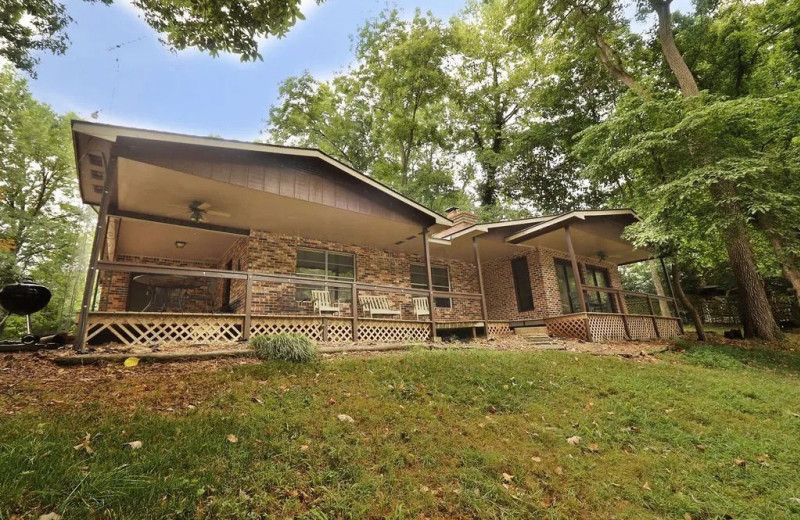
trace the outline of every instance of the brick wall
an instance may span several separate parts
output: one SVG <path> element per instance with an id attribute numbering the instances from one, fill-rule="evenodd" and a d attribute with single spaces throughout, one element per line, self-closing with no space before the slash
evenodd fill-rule
<path id="1" fill-rule="evenodd" d="M 355 254 L 356 280 L 363 283 L 410 287 L 411 263 L 425 263 L 422 254 L 411 254 L 286 235 L 275 234 L 263 231 L 252 231 L 248 248 L 249 268 L 251 272 L 270 274 L 296 274 L 297 247 Z M 277 284 L 257 281 L 254 285 L 253 313 L 266 314 L 311 313 L 311 303 L 296 301 L 296 284 Z M 478 293 L 479 289 L 474 264 L 459 261 L 433 258 L 431 264 L 448 266 L 452 291 Z M 452 309 L 437 308 L 435 312 L 436 319 L 441 320 L 461 319 L 480 320 L 480 301 L 454 298 Z M 360 294 L 378 294 L 387 296 L 395 309 L 402 310 L 404 319 L 414 319 L 411 296 L 377 291 L 360 291 Z M 344 310 L 349 314 L 350 308 L 347 303 Z"/>
<path id="2" fill-rule="evenodd" d="M 482 268 L 489 320 L 532 320 L 555 316 L 562 314 L 562 307 L 556 274 L 555 259 L 570 260 L 567 253 L 545 248 L 531 248 L 514 255 L 483 262 Z M 534 304 L 534 310 L 523 312 L 518 311 L 510 260 L 518 257 L 527 257 Z M 609 276 L 609 282 L 612 287 L 621 288 L 621 281 L 618 270 L 615 264 L 587 257 L 577 256 L 585 280 L 586 278 L 585 265 L 593 265 L 607 269 Z"/>

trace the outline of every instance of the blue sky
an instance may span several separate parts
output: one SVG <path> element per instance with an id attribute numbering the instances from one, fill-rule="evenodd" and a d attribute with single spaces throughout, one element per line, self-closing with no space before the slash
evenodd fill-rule
<path id="1" fill-rule="evenodd" d="M 375 16 L 387 6 L 396 6 L 410 13 L 419 5 L 445 20 L 461 9 L 464 0 L 396 0 L 390 4 L 385 0 L 329 0 L 320 6 L 308 1 L 303 2 L 307 20 L 298 22 L 285 38 L 264 42 L 260 48 L 265 61 L 242 63 L 234 56 L 211 57 L 195 50 L 172 53 L 158 42 L 156 33 L 143 22 L 134 8 L 122 1 L 109 6 L 77 0 L 66 0 L 67 9 L 75 21 L 67 30 L 72 43 L 65 55 L 42 55 L 37 69 L 38 79 L 30 81 L 34 96 L 60 112 L 74 111 L 85 119 L 98 109 L 101 122 L 204 135 L 213 133 L 228 138 L 251 140 L 258 136 L 269 108 L 278 99 L 278 89 L 282 80 L 307 70 L 317 77 L 328 77 L 347 66 L 352 56 L 350 36 L 356 33 L 365 20 Z M 125 43 L 118 50 L 112 47 Z"/>

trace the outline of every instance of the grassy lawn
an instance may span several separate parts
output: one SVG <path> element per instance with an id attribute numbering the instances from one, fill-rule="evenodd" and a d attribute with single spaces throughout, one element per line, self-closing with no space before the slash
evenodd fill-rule
<path id="1" fill-rule="evenodd" d="M 42 381 L 0 385 L 0 519 L 31 518 L 54 511 L 66 519 L 95 518 L 611 518 L 798 518 L 800 509 L 800 352 L 682 344 L 683 351 L 634 360 L 554 352 L 423 351 L 381 356 L 343 357 L 311 366 L 235 362 L 52 370 Z M 89 432 L 89 449 L 74 449 Z M 125 447 L 124 442 L 141 441 L 141 449 Z M 339 413 L 351 416 L 354 422 L 338 420 Z"/>

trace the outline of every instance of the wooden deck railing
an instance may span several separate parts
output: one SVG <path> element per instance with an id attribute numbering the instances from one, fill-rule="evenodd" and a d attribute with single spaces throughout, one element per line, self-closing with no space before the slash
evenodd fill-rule
<path id="1" fill-rule="evenodd" d="M 640 317 L 645 316 L 650 317 L 657 337 L 661 336 L 657 319 L 661 317 L 668 318 L 674 317 L 679 319 L 679 324 L 682 334 L 683 329 L 677 304 L 674 298 L 654 294 L 632 291 L 628 291 L 616 288 L 594 286 L 582 284 L 581 287 L 585 295 L 593 293 L 604 293 L 614 298 L 615 307 L 606 310 L 597 314 L 616 314 L 621 315 L 626 334 L 631 337 L 631 329 L 627 316 L 632 315 Z M 630 303 L 626 297 L 644 299 L 642 303 L 646 303 L 645 312 L 631 312 Z M 654 302 L 664 301 L 668 304 L 672 304 L 674 311 L 674 316 L 663 316 L 660 305 L 658 314 Z"/>
<path id="2" fill-rule="evenodd" d="M 346 319 L 350 321 L 353 341 L 359 341 L 359 321 L 365 319 L 358 316 L 358 291 L 367 291 L 407 295 L 412 297 L 424 296 L 482 301 L 483 296 L 479 293 L 439 291 L 353 281 L 327 280 L 306 276 L 258 273 L 241 271 L 187 267 L 171 267 L 125 262 L 115 262 L 99 261 L 95 268 L 100 271 L 146 274 L 161 274 L 246 281 L 244 312 L 239 314 L 241 318 L 241 338 L 247 340 L 253 327 L 253 286 L 254 282 L 266 282 L 313 286 L 323 285 L 330 288 L 350 289 L 352 299 L 350 317 L 334 317 L 339 320 Z M 421 325 L 428 325 L 431 329 L 431 337 L 435 337 L 435 320 L 429 319 L 415 321 Z"/>

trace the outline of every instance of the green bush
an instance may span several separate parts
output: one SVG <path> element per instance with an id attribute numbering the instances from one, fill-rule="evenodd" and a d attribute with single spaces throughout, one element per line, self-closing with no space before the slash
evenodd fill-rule
<path id="1" fill-rule="evenodd" d="M 294 334 L 280 333 L 282 334 L 261 335 L 257 335 L 250 338 L 249 344 L 255 351 L 258 358 L 266 360 L 281 360 L 302 363 L 308 363 L 316 360 L 318 355 L 317 346 L 312 340 L 305 336 L 298 334 Z"/>

